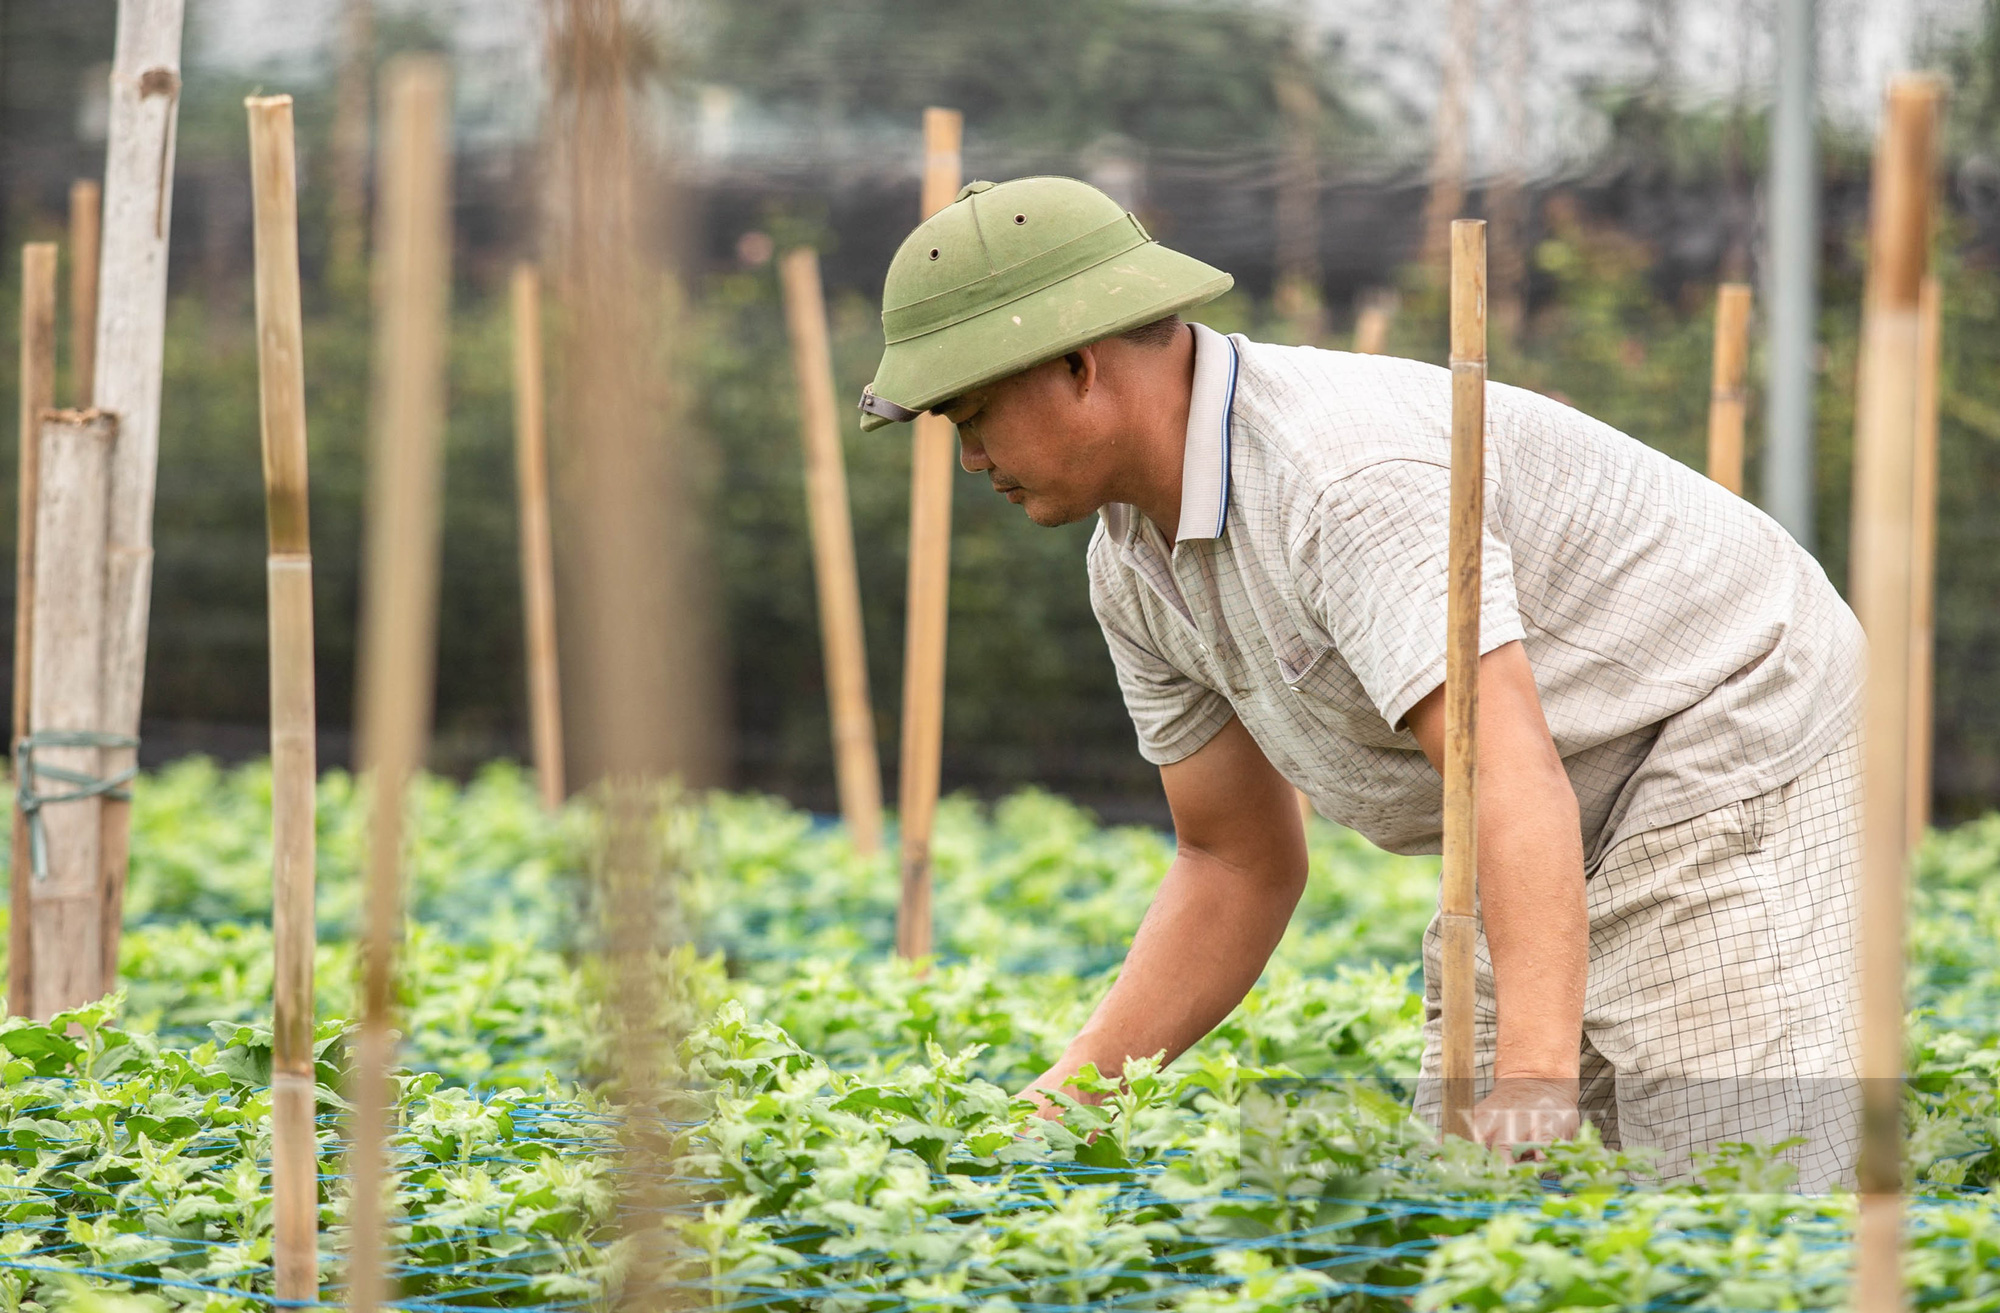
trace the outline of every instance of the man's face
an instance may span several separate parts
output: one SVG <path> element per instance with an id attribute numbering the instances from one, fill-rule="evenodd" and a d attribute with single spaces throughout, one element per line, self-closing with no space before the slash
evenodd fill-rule
<path id="1" fill-rule="evenodd" d="M 988 475 L 995 490 L 1020 506 L 1034 523 L 1051 527 L 1085 519 L 1108 500 L 1093 421 L 1097 418 L 1075 368 L 1061 358 L 958 397 L 940 409 L 957 426 L 963 469 Z"/>

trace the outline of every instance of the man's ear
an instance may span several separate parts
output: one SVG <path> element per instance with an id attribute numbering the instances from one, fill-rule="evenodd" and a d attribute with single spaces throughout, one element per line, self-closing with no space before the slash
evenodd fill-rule
<path id="1" fill-rule="evenodd" d="M 1078 401 L 1087 396 L 1095 382 L 1098 365 L 1094 346 L 1083 346 L 1063 357 L 1069 369 L 1071 383 Z"/>

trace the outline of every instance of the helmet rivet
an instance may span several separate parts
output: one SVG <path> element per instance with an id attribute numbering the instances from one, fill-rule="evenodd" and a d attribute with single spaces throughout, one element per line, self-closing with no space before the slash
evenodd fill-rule
<path id="1" fill-rule="evenodd" d="M 934 261 L 940 258 L 940 250 L 937 248 L 932 248 L 929 254 L 929 258 Z"/>
<path id="2" fill-rule="evenodd" d="M 1025 224 L 1027 220 L 1025 214 L 1018 214 L 1014 217 L 1014 221 L 1017 225 L 1021 225 Z"/>

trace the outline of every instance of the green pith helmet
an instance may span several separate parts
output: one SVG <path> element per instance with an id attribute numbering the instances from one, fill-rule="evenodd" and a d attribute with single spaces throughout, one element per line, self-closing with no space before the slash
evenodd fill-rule
<path id="1" fill-rule="evenodd" d="M 1232 286 L 1231 276 L 1153 241 L 1137 219 L 1096 188 L 1066 177 L 1031 177 L 998 184 L 978 180 L 963 188 L 954 202 L 921 224 L 901 245 L 886 275 L 882 317 L 886 346 L 874 380 L 862 394 L 862 429 L 910 419 L 939 403 L 1092 343 L 1215 298 Z"/>

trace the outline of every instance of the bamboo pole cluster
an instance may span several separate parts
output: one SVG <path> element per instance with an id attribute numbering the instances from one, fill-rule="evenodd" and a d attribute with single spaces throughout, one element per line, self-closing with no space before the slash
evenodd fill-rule
<path id="1" fill-rule="evenodd" d="M 1456 220 L 1451 224 L 1450 349 L 1452 405 L 1443 779 L 1443 873 L 1440 893 L 1443 1105 L 1442 1130 L 1469 1138 L 1475 1074 L 1474 1039 L 1477 837 L 1477 727 L 1484 486 L 1485 394 L 1487 369 L 1485 223 L 1477 220 Z"/>
<path id="2" fill-rule="evenodd" d="M 1903 983 L 1910 784 L 1913 601 L 1919 567 L 1917 496 L 1920 461 L 1916 455 L 1924 346 L 1922 291 L 1928 254 L 1939 105 L 1939 85 L 1929 78 L 1903 77 L 1892 84 L 1874 166 L 1855 446 L 1852 598 L 1871 647 L 1865 699 L 1859 937 L 1862 1120 L 1855 1288 L 1856 1308 L 1863 1313 L 1888 1313 L 1901 1308 Z"/>
<path id="3" fill-rule="evenodd" d="M 99 997 L 114 987 L 131 821 L 122 783 L 135 773 L 150 591 L 151 537 L 165 312 L 166 253 L 178 102 L 183 0 L 120 0 L 111 70 L 105 181 L 78 180 L 71 188 L 69 319 L 73 410 L 55 412 L 55 246 L 35 243 L 24 255 L 14 738 L 17 784 L 8 1006 L 16 1014 L 44 1017 Z"/>

